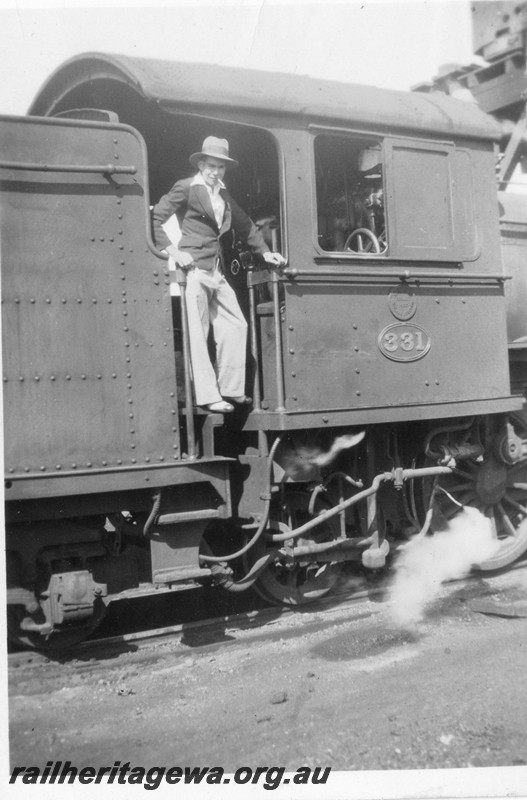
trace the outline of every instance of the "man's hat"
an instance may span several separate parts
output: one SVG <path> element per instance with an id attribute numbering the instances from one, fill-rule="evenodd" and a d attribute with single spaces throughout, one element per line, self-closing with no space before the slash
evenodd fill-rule
<path id="1" fill-rule="evenodd" d="M 229 157 L 229 145 L 227 139 L 220 139 L 213 136 L 209 136 L 204 140 L 201 152 L 194 153 L 190 156 L 189 161 L 194 167 L 198 168 L 198 162 L 208 156 L 220 159 L 228 163 L 228 166 L 238 166 L 238 161 L 235 160 Z"/>

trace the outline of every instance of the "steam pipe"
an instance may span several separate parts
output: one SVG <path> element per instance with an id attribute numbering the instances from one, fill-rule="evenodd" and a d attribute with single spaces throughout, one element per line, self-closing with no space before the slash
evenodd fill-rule
<path id="1" fill-rule="evenodd" d="M 404 480 L 452 473 L 452 468 L 438 466 L 418 469 L 397 470 L 381 473 L 374 478 L 371 486 L 321 514 L 298 528 L 292 531 L 281 534 L 274 534 L 269 537 L 272 542 L 281 542 L 297 538 L 306 532 L 316 527 L 345 509 L 376 493 L 383 482 L 391 480 L 399 484 Z"/>

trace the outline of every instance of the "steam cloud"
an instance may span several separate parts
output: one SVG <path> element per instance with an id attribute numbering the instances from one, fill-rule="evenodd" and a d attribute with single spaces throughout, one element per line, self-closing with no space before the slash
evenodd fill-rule
<path id="1" fill-rule="evenodd" d="M 287 451 L 282 454 L 282 464 L 291 477 L 296 480 L 302 480 L 312 471 L 314 466 L 318 467 L 322 467 L 327 465 L 333 461 L 341 451 L 355 446 L 361 442 L 365 435 L 365 430 L 356 434 L 344 435 L 335 438 L 328 452 L 325 452 L 319 448 L 302 446 Z"/>
<path id="2" fill-rule="evenodd" d="M 450 580 L 459 579 L 468 574 L 475 563 L 489 558 L 497 551 L 499 544 L 492 529 L 490 520 L 475 508 L 466 507 L 451 521 L 447 529 L 426 537 L 416 537 L 402 548 L 395 566 L 395 577 L 389 589 L 388 611 L 393 622 L 400 627 L 413 627 L 424 618 L 427 606 L 438 597 L 443 583 Z"/>

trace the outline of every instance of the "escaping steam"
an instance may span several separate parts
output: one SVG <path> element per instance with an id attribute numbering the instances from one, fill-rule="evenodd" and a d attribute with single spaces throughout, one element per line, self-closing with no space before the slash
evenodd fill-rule
<path id="1" fill-rule="evenodd" d="M 361 442 L 365 435 L 365 431 L 362 431 L 357 434 L 338 436 L 334 441 L 329 451 L 325 453 L 314 451 L 311 456 L 311 463 L 315 464 L 318 466 L 324 466 L 332 462 L 341 451 L 355 446 Z"/>
<path id="2" fill-rule="evenodd" d="M 295 480 L 304 480 L 314 473 L 314 469 L 328 465 L 344 450 L 355 446 L 361 442 L 365 435 L 365 430 L 356 434 L 344 435 L 335 438 L 329 450 L 325 452 L 318 447 L 308 446 L 298 446 L 285 449 L 279 457 L 286 472 Z"/>
<path id="3" fill-rule="evenodd" d="M 433 535 L 424 537 L 417 536 L 402 548 L 395 565 L 395 576 L 389 590 L 389 613 L 393 622 L 402 627 L 413 627 L 423 619 L 428 605 L 438 597 L 443 583 L 450 580 L 459 579 L 468 574 L 474 564 L 489 558 L 497 551 L 499 544 L 492 529 L 490 520 L 475 508 L 466 507 L 450 522 L 448 528 Z"/>

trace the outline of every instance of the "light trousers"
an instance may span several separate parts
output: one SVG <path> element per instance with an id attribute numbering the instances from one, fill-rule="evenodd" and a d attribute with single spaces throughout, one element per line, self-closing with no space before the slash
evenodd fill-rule
<path id="1" fill-rule="evenodd" d="M 187 273 L 186 299 L 189 330 L 190 351 L 196 404 L 201 406 L 220 401 L 224 397 L 239 397 L 245 394 L 247 323 L 241 310 L 235 293 L 219 269 L 208 271 L 195 268 Z M 216 355 L 215 366 L 211 363 L 207 342 L 211 325 L 216 347 Z"/>

